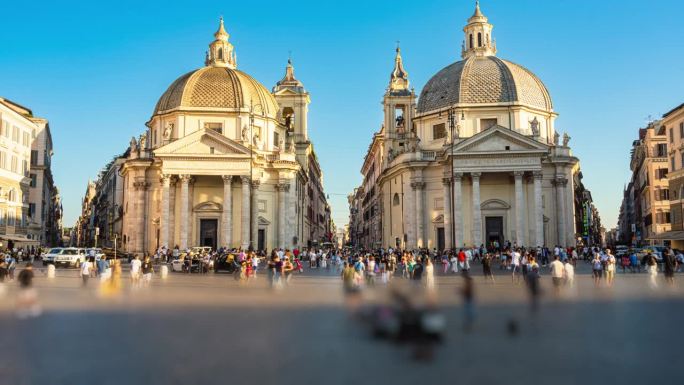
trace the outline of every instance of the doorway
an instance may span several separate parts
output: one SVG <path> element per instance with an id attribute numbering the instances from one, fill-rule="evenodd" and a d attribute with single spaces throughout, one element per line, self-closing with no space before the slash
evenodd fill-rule
<path id="1" fill-rule="evenodd" d="M 266 231 L 265 229 L 258 229 L 258 235 L 257 250 L 264 250 L 266 249 L 265 245 Z"/>
<path id="2" fill-rule="evenodd" d="M 439 251 L 445 250 L 445 234 L 444 229 L 444 227 L 437 228 L 437 247 L 438 251 Z"/>
<path id="3" fill-rule="evenodd" d="M 504 236 L 503 231 L 503 217 L 499 216 L 495 216 L 491 217 L 486 217 L 485 220 L 486 237 L 487 243 L 491 246 L 494 242 L 498 242 L 499 246 L 503 245 Z"/>
<path id="4" fill-rule="evenodd" d="M 217 247 L 217 235 L 218 219 L 200 219 L 200 246 L 209 246 L 215 251 Z"/>

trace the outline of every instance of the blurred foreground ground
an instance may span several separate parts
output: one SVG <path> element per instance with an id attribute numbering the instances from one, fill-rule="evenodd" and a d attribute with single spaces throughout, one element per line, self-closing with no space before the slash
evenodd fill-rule
<path id="1" fill-rule="evenodd" d="M 333 271 L 309 270 L 296 276 L 288 289 L 275 293 L 268 289 L 263 275 L 248 285 L 241 285 L 228 275 L 172 275 L 164 282 L 155 277 L 151 288 L 131 291 L 126 279 L 119 297 L 103 298 L 97 295 L 95 279 L 83 290 L 74 270 L 58 270 L 57 278 L 49 280 L 37 272 L 36 285 L 44 312 L 39 318 L 17 320 L 12 308 L 17 284 L 13 283 L 0 305 L 0 384 L 236 384 L 440 384 L 444 383 L 571 384 L 669 384 L 682 383 L 682 348 L 684 344 L 684 275 L 678 274 L 676 288 L 666 287 L 661 275 L 659 290 L 648 290 L 646 274 L 618 274 L 613 288 L 595 288 L 584 263 L 578 263 L 577 293 L 554 296 L 547 273 L 542 279 L 543 298 L 539 313 L 530 316 L 525 285 L 512 283 L 509 275 L 497 270 L 496 284 L 484 283 L 476 273 L 477 322 L 471 333 L 463 333 L 459 288 L 462 282 L 459 276 L 437 276 L 438 302 L 448 321 L 445 341 L 436 347 L 432 362 L 412 361 L 409 347 L 372 339 L 367 328 L 347 313 L 339 280 Z M 511 319 L 519 325 L 519 334 L 510 336 L 506 327 Z M 382 295 L 366 291 L 366 302 L 372 302 Z"/>

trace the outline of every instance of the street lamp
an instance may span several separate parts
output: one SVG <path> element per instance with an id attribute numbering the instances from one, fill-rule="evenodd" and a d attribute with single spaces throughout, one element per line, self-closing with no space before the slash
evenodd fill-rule
<path id="1" fill-rule="evenodd" d="M 454 106 L 450 106 L 447 112 L 447 121 L 449 126 L 451 139 L 450 144 L 450 152 L 451 160 L 450 166 L 451 172 L 450 189 L 451 209 L 453 214 L 453 209 L 455 204 L 454 189 L 455 178 L 454 165 L 454 155 L 453 151 L 454 143 L 455 138 L 454 131 L 457 125 L 456 121 L 457 119 L 457 110 Z M 457 249 L 456 244 L 455 223 L 457 219 L 453 217 L 452 222 L 451 231 L 453 250 Z M 461 120 L 464 120 L 464 113 L 465 112 L 461 111 Z M 458 132 L 455 134 L 460 135 L 460 133 Z"/>
<path id="2" fill-rule="evenodd" d="M 256 218 L 252 218 L 251 212 L 253 212 L 253 208 L 251 206 L 253 202 L 253 160 L 254 156 L 253 151 L 254 143 L 249 143 L 254 139 L 253 132 L 255 116 L 255 108 L 258 107 L 261 109 L 261 117 L 264 118 L 263 111 L 263 104 L 253 104 L 252 99 L 250 99 L 250 108 L 249 112 L 250 128 L 250 135 L 248 139 L 248 146 L 250 150 L 250 164 L 249 162 L 250 170 L 250 193 L 249 197 L 250 201 L 250 223 L 249 249 L 255 250 L 254 240 L 252 238 L 252 227 Z"/>

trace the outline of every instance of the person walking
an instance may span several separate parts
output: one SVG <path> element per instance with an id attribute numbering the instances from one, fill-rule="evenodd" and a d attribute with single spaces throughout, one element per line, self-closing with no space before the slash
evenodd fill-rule
<path id="1" fill-rule="evenodd" d="M 614 279 L 616 267 L 616 258 L 612 254 L 610 249 L 606 249 L 605 261 L 605 265 L 606 281 L 607 286 L 612 286 Z"/>
<path id="2" fill-rule="evenodd" d="M 593 258 L 591 262 L 592 266 L 592 272 L 595 286 L 599 286 L 601 281 L 602 269 L 603 265 L 598 253 L 595 253 Z"/>
<path id="3" fill-rule="evenodd" d="M 677 267 L 677 262 L 674 253 L 670 248 L 664 256 L 664 273 L 667 283 L 674 286 L 674 274 Z"/>
<path id="4" fill-rule="evenodd" d="M 426 258 L 424 270 L 424 278 L 425 288 L 429 291 L 434 291 L 435 286 L 434 277 L 434 266 L 430 258 Z"/>
<path id="5" fill-rule="evenodd" d="M 151 260 L 150 259 L 149 255 L 146 255 L 144 260 L 141 265 L 142 277 L 142 283 L 144 287 L 148 287 L 150 284 L 152 279 L 152 275 L 154 271 L 153 265 Z"/>
<path id="6" fill-rule="evenodd" d="M 492 268 L 491 269 L 492 260 L 491 256 L 489 253 L 485 253 L 482 259 L 483 273 L 483 274 L 485 281 L 490 280 L 492 284 L 493 283 L 495 282 L 493 275 Z"/>
<path id="7" fill-rule="evenodd" d="M 648 253 L 646 261 L 646 265 L 647 271 L 649 275 L 649 285 L 651 289 L 657 289 L 657 278 L 658 270 L 657 261 L 654 255 Z"/>
<path id="8" fill-rule="evenodd" d="M 575 274 L 574 265 L 567 261 L 564 264 L 564 278 L 565 284 L 568 288 L 570 291 L 574 291 L 574 278 Z"/>
<path id="9" fill-rule="evenodd" d="M 555 294 L 558 295 L 560 294 L 560 289 L 564 279 L 565 269 L 563 263 L 559 260 L 559 256 L 555 254 L 553 262 L 549 265 Z M 568 262 L 566 258 L 566 264 Z"/>
<path id="10" fill-rule="evenodd" d="M 42 311 L 38 302 L 37 293 L 33 286 L 33 282 L 34 274 L 32 264 L 28 263 L 25 268 L 25 269 L 20 272 L 17 278 L 19 283 L 20 290 L 17 297 L 17 316 L 20 318 L 36 317 L 40 315 Z"/>
<path id="11" fill-rule="evenodd" d="M 139 286 L 140 278 L 140 271 L 142 263 L 137 255 L 136 255 L 130 264 L 130 270 L 131 284 L 133 288 L 137 288 Z M 187 255 L 186 258 L 188 258 Z"/>
<path id="12" fill-rule="evenodd" d="M 82 287 L 86 287 L 91 274 L 92 266 L 91 262 L 89 257 L 85 257 L 83 262 L 81 262 L 80 269 L 80 273 L 82 280 Z"/>

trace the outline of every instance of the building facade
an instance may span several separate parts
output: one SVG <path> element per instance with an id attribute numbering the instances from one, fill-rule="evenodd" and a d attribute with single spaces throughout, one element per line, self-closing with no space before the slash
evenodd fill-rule
<path id="1" fill-rule="evenodd" d="M 42 118 L 35 117 L 30 109 L 4 98 L 0 98 L 0 238 L 4 240 L 3 245 L 16 247 L 58 244 L 61 232 L 61 201 L 51 173 L 52 142 L 48 121 Z"/>
<path id="2" fill-rule="evenodd" d="M 373 191 L 380 200 L 379 208 L 383 247 L 420 248 L 454 248 L 508 241 L 519 245 L 532 246 L 575 245 L 575 217 L 573 175 L 579 161 L 572 155 L 567 134 L 560 136 L 553 125 L 556 117 L 549 92 L 540 80 L 525 68 L 496 56 L 497 49 L 490 24 L 478 5 L 463 30 L 462 59 L 442 69 L 427 82 L 418 99 L 410 87 L 408 73 L 404 68 L 401 53 L 397 48 L 394 68 L 383 100 L 384 124 L 373 140 L 363 171 L 368 172 L 370 162 L 377 167 L 377 180 L 373 182 L 365 175 L 361 191 Z"/>
<path id="3" fill-rule="evenodd" d="M 131 139 L 129 148 L 118 169 L 121 180 L 115 183 L 122 188 L 120 207 L 113 212 L 121 217 L 121 246 L 125 251 L 139 254 L 152 252 L 161 246 L 186 248 L 200 246 L 261 249 L 305 247 L 317 243 L 330 233 L 330 210 L 322 185 L 323 176 L 312 144 L 308 136 L 308 110 L 310 95 L 294 74 L 292 63 L 288 61 L 284 76 L 270 91 L 256 80 L 238 69 L 235 51 L 222 20 L 207 53 L 204 67 L 184 74 L 172 83 L 159 99 L 143 135 Z M 103 190 L 118 191 L 103 180 L 102 186 L 96 186 L 92 204 L 85 205 L 80 225 L 92 227 L 110 217 L 118 203 L 107 193 L 101 215 L 97 215 L 98 196 L 104 197 Z M 113 222 L 106 232 L 118 233 L 118 224 Z M 99 221 L 87 220 L 89 215 Z"/>
<path id="4" fill-rule="evenodd" d="M 667 233 L 663 236 L 664 240 L 671 242 L 671 246 L 680 250 L 684 249 L 684 214 L 683 210 L 684 194 L 684 103 L 663 114 L 662 123 L 668 136 L 669 146 L 668 182 L 671 228 L 671 232 Z"/>

